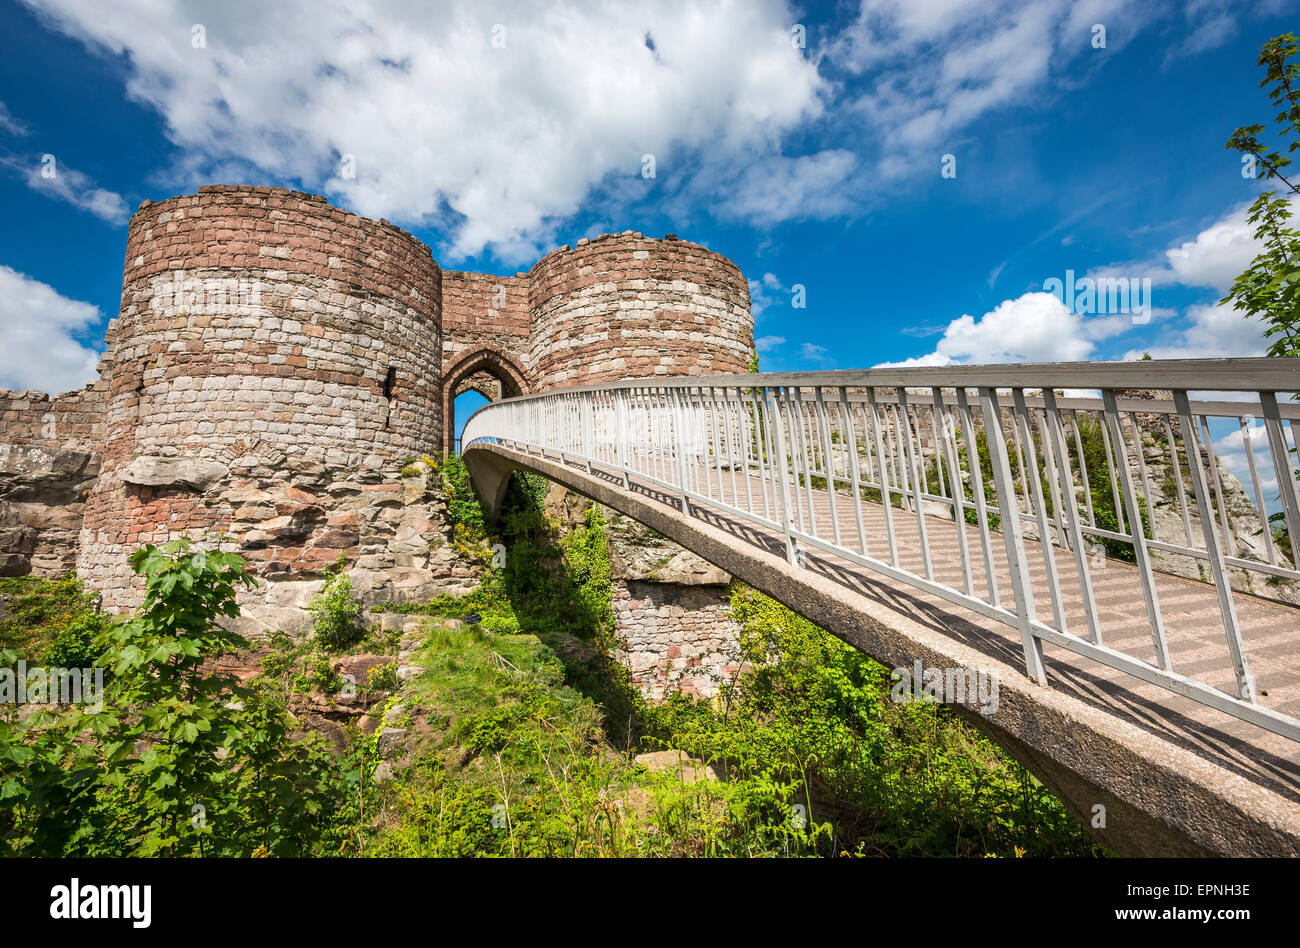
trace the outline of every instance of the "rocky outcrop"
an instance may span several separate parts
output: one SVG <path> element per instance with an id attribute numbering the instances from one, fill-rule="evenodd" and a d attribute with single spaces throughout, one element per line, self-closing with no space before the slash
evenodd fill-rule
<path id="1" fill-rule="evenodd" d="M 235 479 L 213 499 L 231 508 L 233 532 L 243 538 L 237 550 L 257 565 L 263 584 L 241 596 L 243 632 L 255 637 L 271 629 L 296 637 L 310 628 L 307 606 L 323 585 L 322 570 L 336 563 L 341 552 L 349 563 L 354 595 L 364 603 L 426 601 L 441 595 L 465 595 L 478 585 L 483 569 L 475 551 L 458 547 L 439 475 L 421 461 L 398 472 L 375 471 L 358 479 L 336 480 L 337 471 L 323 465 L 306 468 L 298 464 L 290 477 L 284 470 L 254 469 Z"/>
<path id="2" fill-rule="evenodd" d="M 35 573 L 42 575 L 57 575 L 75 567 L 77 542 L 84 511 L 84 495 L 94 483 L 99 471 L 99 457 L 91 452 L 64 447 L 54 443 L 34 444 L 0 444 L 0 575 L 13 576 Z"/>

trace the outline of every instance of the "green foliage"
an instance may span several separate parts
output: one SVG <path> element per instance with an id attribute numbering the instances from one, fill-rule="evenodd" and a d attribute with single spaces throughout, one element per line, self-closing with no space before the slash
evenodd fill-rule
<path id="1" fill-rule="evenodd" d="M 321 644 L 328 649 L 340 649 L 356 643 L 365 632 L 362 620 L 363 608 L 360 602 L 353 596 L 351 580 L 346 571 L 342 553 L 339 562 L 333 570 L 327 572 L 325 582 L 321 590 L 309 603 L 308 610 L 312 620 L 312 628 Z"/>
<path id="2" fill-rule="evenodd" d="M 486 534 L 484 514 L 472 487 L 467 469 L 459 455 L 449 454 L 440 467 L 450 515 L 454 527 L 462 527 L 467 539 L 473 541 L 481 540 Z"/>
<path id="3" fill-rule="evenodd" d="M 107 625 L 95 640 L 108 674 L 102 705 L 43 711 L 0 725 L 0 850 L 14 855 L 63 856 L 301 854 L 313 851 L 328 834 L 327 801 L 340 796 L 340 778 L 319 742 L 290 742 L 284 710 L 273 693 L 245 686 L 216 668 L 216 658 L 249 645 L 222 622 L 238 615 L 236 587 L 253 583 L 235 554 L 201 550 L 184 537 L 161 548 L 149 545 L 132 555 L 132 568 L 145 577 L 145 603 L 128 621 Z"/>
<path id="4" fill-rule="evenodd" d="M 92 640 L 112 621 L 111 617 L 98 613 L 95 596 L 86 593 L 75 574 L 69 573 L 57 579 L 47 579 L 31 576 L 0 578 L 0 648 L 12 648 L 18 657 L 52 667 L 83 667 L 93 664 L 97 654 Z"/>
<path id="5" fill-rule="evenodd" d="M 0 849 L 26 855 L 280 855 L 341 853 L 400 856 L 779 856 L 861 854 L 1085 854 L 1097 852 L 1082 829 L 1038 782 L 940 705 L 892 703 L 888 670 L 769 599 L 738 585 L 731 602 L 749 669 L 710 703 L 680 696 L 648 707 L 618 662 L 606 524 L 595 505 L 567 532 L 544 514 L 545 481 L 516 476 L 507 494 L 502 539 L 510 544 L 506 564 L 469 595 L 395 610 L 482 620 L 465 626 L 434 622 L 412 658 L 423 673 L 399 683 L 394 662 L 375 670 L 365 686 L 398 692 L 414 750 L 385 783 L 374 784 L 379 736 L 354 733 L 350 752 L 332 757 L 321 740 L 290 741 L 285 695 L 337 685 L 322 638 L 295 643 L 275 633 L 262 678 L 247 686 L 218 671 L 215 658 L 248 644 L 221 624 L 235 615 L 234 589 L 248 580 L 242 560 L 230 554 L 196 552 L 187 541 L 140 551 L 133 561 L 148 583 L 146 603 L 136 616 L 97 635 L 111 677 L 103 712 L 76 708 L 0 725 Z M 685 780 L 672 768 L 656 773 L 632 764 L 632 754 L 656 748 L 680 749 L 724 772 L 723 780 Z M 387 649 L 393 636 L 379 628 L 365 642 Z"/>
<path id="6" fill-rule="evenodd" d="M 734 590 L 730 605 L 742 628 L 741 648 L 754 670 L 726 690 L 721 708 L 679 697 L 650 711 L 663 742 L 725 765 L 737 781 L 748 782 L 760 776 L 775 783 L 797 787 L 815 827 L 821 819 L 831 824 L 814 848 L 828 854 L 844 851 L 899 855 L 1014 855 L 1018 849 L 1034 855 L 1088 853 L 1095 850 L 1082 828 L 1036 780 L 942 706 L 922 702 L 897 704 L 890 699 L 890 671 L 767 597 L 742 586 Z"/>
<path id="7" fill-rule="evenodd" d="M 1297 88 L 1300 67 L 1291 61 L 1297 51 L 1297 38 L 1288 32 L 1267 42 L 1261 50 L 1257 64 L 1266 71 L 1260 86 L 1267 89 L 1271 104 L 1280 110 L 1273 118 L 1276 145 L 1271 146 L 1260 140 L 1266 126 L 1258 124 L 1237 128 L 1224 147 L 1250 156 L 1263 167 L 1265 180 L 1277 180 L 1285 186 L 1285 192 L 1263 191 L 1253 203 L 1246 219 L 1256 226 L 1255 236 L 1264 246 L 1245 271 L 1237 277 L 1221 305 L 1232 303 L 1246 318 L 1259 317 L 1266 325 L 1266 335 L 1271 338 L 1270 356 L 1300 356 L 1300 231 L 1289 224 L 1292 217 L 1291 202 L 1300 191 L 1283 173 L 1291 164 L 1290 154 L 1300 147 L 1300 92 Z M 1276 150 L 1285 144 L 1285 154 Z"/>
<path id="8" fill-rule="evenodd" d="M 507 566 L 469 596 L 401 610 L 483 619 L 479 626 L 435 631 L 420 659 L 423 710 L 455 722 L 442 739 L 437 762 L 417 753 L 414 765 L 367 804 L 383 809 L 385 829 L 365 851 L 390 855 L 540 855 L 1085 854 L 1097 851 L 1082 828 L 1041 784 L 942 706 L 892 703 L 888 670 L 767 598 L 740 586 L 731 598 L 751 672 L 725 688 L 719 703 L 678 697 L 648 707 L 611 654 L 616 647 L 603 513 L 594 505 L 567 535 L 543 513 L 544 484 L 517 478 L 506 494 Z M 672 775 L 644 773 L 608 750 L 612 747 L 681 749 L 726 771 L 725 781 L 685 783 Z M 808 818 L 792 820 L 797 805 Z"/>

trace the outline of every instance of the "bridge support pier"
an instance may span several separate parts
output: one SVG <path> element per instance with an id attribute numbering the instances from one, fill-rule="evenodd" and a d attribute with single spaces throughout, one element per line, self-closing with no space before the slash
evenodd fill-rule
<path id="1" fill-rule="evenodd" d="M 491 520 L 495 520 L 499 515 L 511 473 L 516 467 L 497 455 L 484 451 L 471 451 L 462 456 L 471 482 L 486 516 Z"/>

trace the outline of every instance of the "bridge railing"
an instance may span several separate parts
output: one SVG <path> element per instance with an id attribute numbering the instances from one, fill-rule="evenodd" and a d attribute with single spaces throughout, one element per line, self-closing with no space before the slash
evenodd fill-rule
<path id="1" fill-rule="evenodd" d="M 807 550 L 821 550 L 1020 630 L 1027 675 L 1045 683 L 1042 643 L 1049 642 L 1300 741 L 1300 720 L 1260 703 L 1235 603 L 1243 593 L 1300 604 L 1300 580 L 1290 540 L 1300 536 L 1300 489 L 1295 476 L 1299 407 L 1288 396 L 1300 389 L 1300 359 L 1237 359 L 953 367 L 633 380 L 513 399 L 481 407 L 464 426 L 464 445 L 495 441 L 529 453 L 555 455 L 622 478 L 656 485 L 672 495 L 685 511 L 702 504 L 773 532 L 791 563 L 803 566 Z M 1213 623 L 1223 628 L 1217 668 L 1208 671 L 1203 645 L 1176 638 L 1161 596 L 1168 573 L 1213 585 Z M 1107 637 L 1107 619 L 1096 595 L 1098 569 L 1134 570 L 1150 635 Z M 1175 653 L 1198 670 L 1175 669 Z M 1300 611 L 1290 632 L 1300 637 Z"/>

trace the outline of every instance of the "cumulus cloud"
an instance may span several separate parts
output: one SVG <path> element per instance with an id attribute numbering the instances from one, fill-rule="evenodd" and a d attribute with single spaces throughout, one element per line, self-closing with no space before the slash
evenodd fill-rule
<path id="1" fill-rule="evenodd" d="M 1236 278 L 1264 247 L 1254 236 L 1256 226 L 1247 222 L 1249 202 L 1234 207 L 1194 236 L 1144 260 L 1096 268 L 1088 272 L 1088 276 L 1094 278 L 1110 276 L 1150 276 L 1154 285 L 1180 285 L 1192 288 L 1209 288 L 1224 296 Z M 1291 200 L 1292 215 L 1300 216 L 1300 198 Z"/>
<path id="2" fill-rule="evenodd" d="M 48 285 L 4 265 L 0 265 L 0 387 L 21 390 L 37 390 L 56 393 L 81 387 L 95 378 L 98 353 L 74 339 L 74 335 L 100 323 L 101 314 L 96 306 L 64 297 Z"/>
<path id="3" fill-rule="evenodd" d="M 777 348 L 782 345 L 787 341 L 785 337 L 773 335 L 759 337 L 755 339 L 755 348 L 760 354 L 769 352 Z"/>
<path id="4" fill-rule="evenodd" d="M 25 0 L 48 23 L 129 64 L 128 94 L 161 114 L 169 137 L 181 150 L 176 173 L 190 180 L 234 176 L 296 181 L 368 216 L 384 216 L 404 225 L 438 226 L 454 234 L 453 257 L 476 253 L 489 246 L 508 259 L 524 259 L 551 240 L 559 222 L 602 186 L 645 195 L 672 188 L 674 172 L 700 153 L 736 170 L 742 191 L 733 213 L 769 221 L 816 204 L 815 188 L 842 179 L 846 159 L 833 153 L 784 160 L 778 148 L 783 135 L 820 111 L 824 83 L 812 61 L 790 42 L 791 14 L 782 0 L 700 5 L 681 0 L 644 4 L 574 2 L 558 7 L 519 1 L 488 5 L 462 0 L 433 8 L 416 0 L 296 0 L 292 2 L 168 0 L 122 0 L 107 17 L 99 0 Z M 763 161 L 779 172 L 789 195 L 766 199 L 744 169 Z M 645 155 L 654 155 L 655 177 L 641 177 Z M 203 47 L 193 45 L 195 24 L 203 27 Z"/>
<path id="5" fill-rule="evenodd" d="M 978 318 L 965 314 L 949 323 L 932 353 L 898 362 L 883 364 L 889 366 L 939 366 L 965 364 L 1086 361 L 1091 358 L 1098 342 L 1129 330 L 1134 325 L 1131 315 L 1090 316 L 1070 311 L 1057 295 L 1045 292 L 1031 292 L 1007 301 Z"/>
<path id="6" fill-rule="evenodd" d="M 1167 334 L 1165 342 L 1129 352 L 1124 358 L 1140 357 L 1142 351 L 1150 353 L 1153 358 L 1167 359 L 1180 358 L 1220 358 L 1261 356 L 1266 354 L 1269 343 L 1264 334 L 1265 325 L 1256 318 L 1247 319 L 1234 308 L 1214 304 L 1197 304 L 1188 308 L 1183 325 Z"/>
<path id="7" fill-rule="evenodd" d="M 1165 251 L 1173 282 L 1192 287 L 1210 287 L 1221 293 L 1226 293 L 1234 280 L 1260 251 L 1263 245 L 1254 238 L 1255 225 L 1247 223 L 1247 205 L 1234 209 L 1222 219 L 1199 233 L 1194 239 Z"/>

